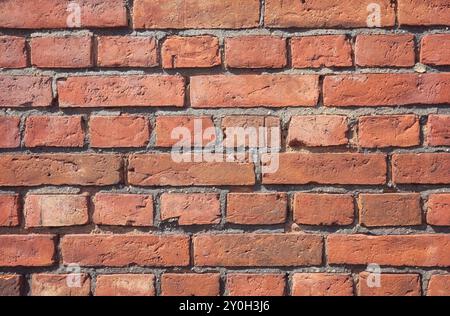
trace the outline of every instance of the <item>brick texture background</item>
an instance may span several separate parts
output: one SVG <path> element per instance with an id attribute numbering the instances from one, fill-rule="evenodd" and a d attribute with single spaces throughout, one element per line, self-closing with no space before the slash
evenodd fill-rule
<path id="1" fill-rule="evenodd" d="M 450 1 L 446 0 L 305 0 L 73 0 L 2 0 L 0 10 L 0 295 L 450 295 Z M 282 146 L 276 173 L 262 173 L 260 164 L 251 162 L 174 162 L 170 157 L 171 129 L 181 125 L 193 131 L 196 118 L 207 128 L 280 126 Z M 381 287 L 368 287 L 368 264 L 381 265 Z M 375 2 L 381 13 L 379 27 L 367 27 L 368 7 Z M 81 25 L 68 25 L 73 2 L 78 3 Z M 80 266 L 78 286 L 69 286 L 72 263 Z"/>

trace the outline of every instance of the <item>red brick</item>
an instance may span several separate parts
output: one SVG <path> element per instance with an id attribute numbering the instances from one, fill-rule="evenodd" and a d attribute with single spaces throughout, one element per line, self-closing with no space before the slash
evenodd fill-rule
<path id="1" fill-rule="evenodd" d="M 187 266 L 189 263 L 189 236 L 185 235 L 153 235 L 149 234 L 133 235 L 65 235 L 61 242 L 63 262 L 66 264 L 76 263 L 82 266 L 97 267 L 107 266 L 108 267 L 125 267 L 131 265 L 156 267 L 175 266 Z"/>
<path id="2" fill-rule="evenodd" d="M 148 144 L 150 137 L 149 119 L 145 117 L 141 116 L 124 115 L 126 116 L 91 116 L 89 125 L 90 129 L 90 142 L 92 147 L 101 148 L 124 147 L 143 147 Z"/>
<path id="3" fill-rule="evenodd" d="M 367 227 L 396 226 L 412 226 L 422 224 L 422 215 L 420 194 L 411 194 L 407 193 L 405 194 L 385 193 L 383 194 L 360 194 L 358 199 L 360 224 Z"/>
<path id="4" fill-rule="evenodd" d="M 30 76 L 20 76 L 0 75 L 0 107 L 23 107 L 27 106 L 40 107 L 46 107 L 51 105 L 53 100 L 52 91 L 52 80 L 50 77 Z"/>
<path id="5" fill-rule="evenodd" d="M 420 0 L 400 0 L 398 3 L 398 21 L 401 26 L 408 25 L 426 26 L 431 25 L 450 25 L 450 8 L 447 0 L 430 0 L 425 2 Z"/>
<path id="6" fill-rule="evenodd" d="M 313 183 L 326 184 L 382 184 L 386 183 L 386 156 L 382 154 L 337 153 L 281 153 L 278 158 L 279 160 L 279 167 L 277 171 L 273 173 L 263 173 L 263 184 L 309 184 Z M 271 165 L 266 161 L 271 161 L 274 157 L 268 154 L 262 156 L 263 165 Z"/>
<path id="7" fill-rule="evenodd" d="M 247 0 L 244 2 L 232 0 L 185 0 L 181 3 L 177 0 L 136 0 L 134 4 L 133 19 L 133 24 L 135 29 L 184 29 L 195 28 L 199 29 L 204 28 L 219 28 L 234 29 L 254 27 L 259 26 L 260 4 L 258 0 Z"/>
<path id="8" fill-rule="evenodd" d="M 450 275 L 432 275 L 430 281 L 428 285 L 428 290 L 427 295 L 430 296 L 450 296 Z"/>
<path id="9" fill-rule="evenodd" d="M 161 278 L 161 295 L 166 296 L 218 296 L 220 291 L 220 275 L 215 273 L 196 274 L 192 273 L 179 274 L 171 273 L 164 273 Z"/>
<path id="10" fill-rule="evenodd" d="M 315 36 L 299 37 L 291 39 L 291 48 L 292 64 L 294 68 L 309 68 L 332 67 L 349 67 L 353 65 L 352 56 L 352 48 L 349 41 L 345 35 L 325 35 L 323 36 Z"/>
<path id="11" fill-rule="evenodd" d="M 227 280 L 226 285 L 229 296 L 264 296 L 268 297 L 279 296 L 283 296 L 285 293 L 286 280 L 284 274 L 267 274 L 269 273 L 261 274 L 237 273 L 227 274 Z"/>
<path id="12" fill-rule="evenodd" d="M 365 67 L 411 67 L 415 65 L 415 50 L 414 35 L 409 34 L 401 35 L 358 35 L 356 39 L 355 48 L 355 60 L 357 65 Z"/>
<path id="13" fill-rule="evenodd" d="M 415 115 L 391 115 L 389 116 L 365 116 L 359 118 L 358 129 L 358 142 L 361 147 L 370 148 L 401 147 L 410 147 L 420 145 L 420 125 L 419 118 Z"/>
<path id="14" fill-rule="evenodd" d="M 314 75 L 213 75 L 211 76 L 196 76 L 192 77 L 190 82 L 191 96 L 191 105 L 195 108 L 245 107 L 282 107 L 313 106 L 317 105 L 319 96 L 318 81 L 318 76 Z"/>
<path id="15" fill-rule="evenodd" d="M 0 276 L 0 295 L 1 297 L 12 296 L 21 296 L 22 292 L 23 282 L 23 278 L 21 275 L 9 274 L 3 274 L 1 275 Z"/>
<path id="16" fill-rule="evenodd" d="M 223 132 L 225 147 L 233 147 L 237 148 L 246 147 L 254 148 L 277 147 L 281 147 L 281 134 L 280 119 L 275 116 L 249 116 L 234 115 L 230 116 L 227 116 L 222 119 L 221 125 Z"/>
<path id="17" fill-rule="evenodd" d="M 450 65 L 450 34 L 430 34 L 424 36 L 421 42 L 420 57 L 421 63 L 436 66 L 441 66 Z"/>
<path id="18" fill-rule="evenodd" d="M 89 220 L 88 209 L 89 197 L 86 195 L 26 195 L 24 211 L 25 219 L 25 225 L 27 228 L 32 227 L 58 227 L 82 225 L 87 224 Z"/>
<path id="19" fill-rule="evenodd" d="M 403 74 L 360 74 L 346 75 L 326 76 L 324 82 L 324 105 L 329 106 L 345 107 L 348 106 L 391 106 L 414 105 L 431 105 L 446 104 L 450 102 L 450 73 L 418 74 L 405 73 Z"/>
<path id="20" fill-rule="evenodd" d="M 17 194 L 0 194 L 0 227 L 11 227 L 19 225 L 19 214 L 20 210 L 19 195 Z"/>
<path id="21" fill-rule="evenodd" d="M 31 291 L 33 296 L 89 296 L 91 283 L 89 276 L 88 274 L 33 274 L 31 282 Z"/>
<path id="22" fill-rule="evenodd" d="M 101 67 L 155 67 L 159 65 L 157 47 L 157 40 L 151 37 L 129 36 L 100 36 L 96 38 L 98 43 L 97 54 L 97 65 Z"/>
<path id="23" fill-rule="evenodd" d="M 438 226 L 450 226 L 450 194 L 431 194 L 428 199 L 427 222 L 428 224 Z"/>
<path id="24" fill-rule="evenodd" d="M 95 295 L 98 296 L 155 296 L 155 277 L 151 274 L 115 274 L 113 275 L 101 275 L 97 276 L 96 281 Z"/>
<path id="25" fill-rule="evenodd" d="M 0 173 L 0 186 L 29 186 L 52 185 L 95 185 L 99 186 L 116 184 L 121 182 L 122 164 L 122 160 L 120 156 L 110 155 L 84 154 L 56 154 L 26 155 L 20 154 L 16 155 L 7 154 L 0 156 L 0 169 L 4 171 Z"/>
<path id="26" fill-rule="evenodd" d="M 450 146 L 450 115 L 431 115 L 428 117 L 427 130 L 427 144 L 430 146 Z"/>
<path id="27" fill-rule="evenodd" d="M 229 193 L 227 196 L 227 212 L 226 219 L 228 223 L 250 225 L 264 225 L 281 224 L 286 221 L 287 213 L 287 194 L 283 193 Z"/>
<path id="28" fill-rule="evenodd" d="M 44 0 L 40 1 L 30 0 L 24 0 L 20 1 L 12 0 L 5 0 L 0 3 L 0 27 L 5 28 L 38 29 L 63 28 L 69 28 L 68 22 L 73 23 L 71 18 L 75 12 L 70 6 L 71 1 L 67 0 Z M 82 0 L 75 2 L 80 6 L 81 20 L 81 27 L 85 28 L 90 27 L 118 27 L 127 25 L 127 20 L 125 4 L 122 0 L 109 0 L 107 3 L 103 0 Z"/>
<path id="29" fill-rule="evenodd" d="M 419 235 L 396 235 L 382 236 L 352 235 L 332 234 L 327 237 L 328 264 L 363 265 L 374 263 L 381 265 L 394 266 L 427 267 L 446 267 L 450 265 L 450 235 L 441 234 L 439 235 L 423 234 Z"/>
<path id="30" fill-rule="evenodd" d="M 128 76 L 86 76 L 70 77 L 63 81 L 58 81 L 59 105 L 62 107 L 108 107 L 173 106 L 182 107 L 184 104 L 184 79 L 180 76 L 130 75 Z"/>
<path id="31" fill-rule="evenodd" d="M 0 133 L 2 136 L 0 140 L 0 148 L 16 148 L 20 146 L 20 117 L 12 116 L 0 116 Z"/>
<path id="32" fill-rule="evenodd" d="M 227 67 L 234 68 L 284 68 L 287 64 L 287 60 L 286 39 L 280 37 L 270 36 L 242 36 L 238 37 L 225 38 L 225 58 Z"/>
<path id="33" fill-rule="evenodd" d="M 392 170 L 394 183 L 399 184 L 450 184 L 450 173 L 448 172 L 450 169 L 450 154 L 446 153 L 422 153 L 420 154 L 394 154 L 392 157 Z"/>
<path id="34" fill-rule="evenodd" d="M 152 226 L 154 210 L 153 205 L 153 199 L 152 195 L 136 194 L 99 193 L 94 196 L 93 202 L 95 207 L 93 218 L 94 222 L 98 225 L 125 226 Z"/>
<path id="35" fill-rule="evenodd" d="M 192 155 L 185 155 L 184 157 L 189 158 L 191 162 L 175 162 L 170 154 L 136 154 L 129 157 L 128 172 L 128 183 L 141 186 L 198 186 L 203 185 L 207 186 L 214 185 L 253 185 L 255 182 L 255 176 L 253 164 L 245 162 L 194 162 Z"/>
<path id="36" fill-rule="evenodd" d="M 0 36 L 0 68 L 23 68 L 27 67 L 27 62 L 26 41 L 24 37 L 12 36 Z"/>
<path id="37" fill-rule="evenodd" d="M 289 127 L 289 132 L 287 141 L 290 147 L 295 147 L 299 146 L 316 147 L 335 146 L 348 144 L 348 136 L 347 138 L 348 127 L 347 116 L 329 115 L 312 115 L 310 116 L 296 116 L 292 117 Z"/>
<path id="38" fill-rule="evenodd" d="M 163 68 L 171 69 L 178 68 L 207 68 L 217 66 L 221 64 L 219 41 L 217 37 L 211 36 L 193 36 L 189 37 L 173 36 L 175 37 L 170 37 L 164 41 L 161 51 Z"/>
<path id="39" fill-rule="evenodd" d="M 352 195 L 337 194 L 305 193 L 295 193 L 294 197 L 293 206 L 294 221 L 299 224 L 306 225 L 322 225 L 333 226 L 337 225 L 341 226 L 350 225 L 354 222 L 354 204 Z"/>
<path id="40" fill-rule="evenodd" d="M 358 296 L 421 296 L 421 282 L 419 274 L 388 274 L 384 273 L 378 276 L 380 279 L 380 288 L 371 282 L 373 282 L 371 274 L 367 272 L 363 272 L 359 274 Z"/>
<path id="41" fill-rule="evenodd" d="M 275 27 L 286 28 L 290 27 L 311 28 L 327 28 L 340 27 L 344 28 L 367 27 L 367 21 L 369 14 L 368 9 L 368 5 L 374 2 L 371 0 L 355 0 L 351 2 L 332 0 L 311 0 L 307 1 L 289 0 L 267 0 L 265 4 L 265 25 L 269 27 Z M 382 0 L 376 2 L 381 7 L 381 27 L 395 26 L 395 14 L 394 7 L 389 0 Z"/>
<path id="42" fill-rule="evenodd" d="M 176 145 L 180 146 L 189 145 L 194 145 L 197 147 L 201 147 L 207 145 L 216 140 L 214 125 L 214 123 L 211 116 L 158 116 L 156 119 L 156 125 L 155 129 L 156 133 L 156 140 L 155 142 L 157 147 L 171 147 Z M 190 140 L 185 138 L 185 132 L 190 135 Z"/>
<path id="43" fill-rule="evenodd" d="M 88 68 L 93 66 L 92 43 L 92 36 L 61 36 L 59 37 L 35 37 L 31 39 L 31 61 L 32 65 L 41 68 Z"/>
<path id="44" fill-rule="evenodd" d="M 83 121 L 82 116 L 31 116 L 26 119 L 24 141 L 26 147 L 83 147 L 84 143 L 84 138 Z"/>
<path id="45" fill-rule="evenodd" d="M 178 225 L 197 225 L 218 224 L 221 219 L 221 215 L 219 195 L 215 193 L 200 193 L 196 194 L 170 193 L 164 193 L 161 197 L 160 203 L 161 221 L 176 221 Z"/>
<path id="46" fill-rule="evenodd" d="M 17 267 L 21 266 L 26 267 L 39 267 L 50 266 L 54 263 L 55 245 L 55 235 L 35 235 L 32 234 L 28 235 L 0 235 L 0 267 Z"/>
<path id="47" fill-rule="evenodd" d="M 289 234 L 201 234 L 195 236 L 193 240 L 195 266 L 247 267 L 262 266 L 266 267 L 293 266 L 303 266 L 320 265 L 322 262 L 322 254 L 323 244 L 322 237 L 317 235 Z"/>
<path id="48" fill-rule="evenodd" d="M 293 275 L 292 294 L 294 296 L 353 296 L 353 281 L 350 275 L 342 274 L 318 273 L 297 273 Z"/>

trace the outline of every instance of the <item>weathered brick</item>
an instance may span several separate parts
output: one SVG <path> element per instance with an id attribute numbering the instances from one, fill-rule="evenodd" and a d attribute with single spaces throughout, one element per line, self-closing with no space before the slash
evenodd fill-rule
<path id="1" fill-rule="evenodd" d="M 130 184 L 142 186 L 195 186 L 204 185 L 208 186 L 213 185 L 253 185 L 255 182 L 255 175 L 252 163 L 242 162 L 194 162 L 193 158 L 190 154 L 182 156 L 191 159 L 190 162 L 176 162 L 170 154 L 136 154 L 129 157 L 128 172 L 128 180 Z"/>
<path id="2" fill-rule="evenodd" d="M 321 236 L 315 235 L 289 234 L 200 234 L 193 238 L 195 265 L 200 266 L 246 267 L 259 266 L 269 267 L 274 266 L 303 266 L 320 265 L 322 262 L 323 241 Z"/>
<path id="3" fill-rule="evenodd" d="M 342 274 L 320 273 L 297 273 L 293 275 L 292 292 L 292 296 L 353 296 L 353 281 L 350 275 Z"/>
<path id="4" fill-rule="evenodd" d="M 0 116 L 0 133 L 2 136 L 0 139 L 0 148 L 16 148 L 20 146 L 20 118 L 15 116 Z"/>
<path id="5" fill-rule="evenodd" d="M 358 142 L 361 147 L 370 148 L 401 147 L 410 147 L 420 145 L 420 125 L 419 118 L 415 115 L 393 115 L 391 116 L 365 116 L 359 118 L 358 127 Z"/>
<path id="6" fill-rule="evenodd" d="M 52 91 L 52 80 L 50 77 L 32 76 L 22 76 L 0 75 L 0 107 L 23 107 L 27 106 L 40 107 L 46 107 L 51 105 L 53 100 Z"/>
<path id="7" fill-rule="evenodd" d="M 400 35 L 358 35 L 356 39 L 355 48 L 355 61 L 358 66 L 369 67 L 412 67 L 415 63 L 415 50 L 414 35 L 410 34 Z"/>
<path id="8" fill-rule="evenodd" d="M 360 224 L 369 227 L 394 226 L 412 226 L 422 224 L 422 214 L 420 198 L 420 194 L 412 193 L 401 194 L 391 193 L 393 194 L 385 193 L 383 194 L 360 194 L 358 199 Z"/>
<path id="9" fill-rule="evenodd" d="M 404 154 L 394 154 L 392 157 L 392 171 L 394 183 L 401 184 L 450 184 L 450 173 L 448 172 L 450 169 L 450 154 L 446 153 L 422 153 L 418 154 L 410 153 Z"/>
<path id="10" fill-rule="evenodd" d="M 152 37 L 130 36 L 100 36 L 96 38 L 98 43 L 97 54 L 97 65 L 101 67 L 155 67 L 159 65 L 157 47 L 157 40 Z"/>
<path id="11" fill-rule="evenodd" d="M 324 82 L 324 105 L 329 106 L 343 107 L 350 106 L 391 106 L 414 105 L 431 105 L 446 104 L 450 102 L 450 73 L 444 73 L 416 74 L 406 73 L 404 74 L 362 74 L 344 75 L 326 76 Z"/>
<path id="12" fill-rule="evenodd" d="M 95 185 L 99 186 L 116 184 L 121 182 L 122 160 L 120 156 L 112 155 L 82 154 L 56 154 L 26 155 L 22 154 L 14 155 L 8 154 L 0 156 L 0 166 L 3 171 L 0 175 L 0 186 L 28 186 L 51 185 Z"/>
<path id="13" fill-rule="evenodd" d="M 420 55 L 420 59 L 421 63 L 431 65 L 437 66 L 441 66 L 450 65 L 450 34 L 428 34 L 423 37 L 421 43 Z"/>
<path id="14" fill-rule="evenodd" d="M 0 4 L 0 27 L 5 28 L 36 29 L 92 27 L 119 27 L 127 25 L 127 20 L 125 4 L 122 0 L 109 0 L 106 2 L 103 0 L 79 0 L 75 2 L 79 7 L 75 6 L 71 0 L 43 0 L 39 1 L 31 0 L 24 0 L 20 1 L 12 0 L 3 0 Z M 78 25 L 75 16 L 78 11 L 80 14 L 80 25 Z"/>
<path id="15" fill-rule="evenodd" d="M 27 62 L 26 41 L 24 37 L 14 36 L 0 36 L 0 68 L 24 68 L 27 66 Z"/>
<path id="16" fill-rule="evenodd" d="M 160 205 L 161 221 L 175 221 L 179 225 L 197 225 L 218 224 L 221 219 L 221 215 L 219 195 L 215 193 L 194 193 L 190 194 L 176 193 L 165 193 L 161 196 Z"/>
<path id="17" fill-rule="evenodd" d="M 152 226 L 154 210 L 153 205 L 153 198 L 151 195 L 139 194 L 129 194 L 107 193 L 97 193 L 93 199 L 94 207 L 93 221 L 98 225 L 125 226 Z"/>
<path id="18" fill-rule="evenodd" d="M 426 234 L 416 235 L 398 235 L 380 236 L 332 234 L 327 237 L 328 264 L 365 265 L 375 263 L 380 265 L 397 266 L 426 267 L 448 267 L 450 264 L 450 235 L 443 234 L 437 235 Z"/>
<path id="19" fill-rule="evenodd" d="M 36 147 L 83 147 L 85 134 L 83 128 L 83 121 L 82 116 L 31 116 L 26 119 L 24 139 L 25 146 L 33 148 Z"/>
<path id="20" fill-rule="evenodd" d="M 332 226 L 337 225 L 341 226 L 350 225 L 354 222 L 354 207 L 353 196 L 348 194 L 332 194 L 310 193 L 295 193 L 294 197 L 293 206 L 294 222 L 304 225 L 323 225 Z"/>
<path id="21" fill-rule="evenodd" d="M 23 282 L 23 278 L 21 275 L 11 274 L 3 274 L 1 275 L 0 276 L 0 295 L 1 297 L 12 296 L 20 296 L 22 293 Z"/>
<path id="22" fill-rule="evenodd" d="M 431 194 L 428 200 L 427 219 L 427 223 L 431 225 L 440 226 L 450 226 L 450 194 Z"/>
<path id="23" fill-rule="evenodd" d="M 263 173 L 263 184 L 308 184 L 312 183 L 329 184 L 384 184 L 386 181 L 386 174 L 387 170 L 386 161 L 386 156 L 382 154 L 337 153 L 282 153 L 276 158 L 270 156 L 270 153 L 262 156 L 263 165 L 270 165 L 269 161 L 273 159 L 279 159 L 279 169 L 273 173 Z"/>
<path id="24" fill-rule="evenodd" d="M 192 273 L 177 274 L 173 273 L 164 273 L 161 278 L 161 295 L 166 296 L 218 296 L 220 289 L 220 275 L 215 273 L 196 274 Z"/>
<path id="25" fill-rule="evenodd" d="M 39 267 L 50 266 L 54 263 L 55 247 L 55 235 L 35 235 L 31 234 L 29 235 L 0 235 L 0 267 Z"/>
<path id="26" fill-rule="evenodd" d="M 350 2 L 334 0 L 310 0 L 306 1 L 290 0 L 267 0 L 265 4 L 265 25 L 269 27 L 275 27 L 286 28 L 290 27 L 311 28 L 345 28 L 368 27 L 369 5 L 375 3 L 371 0 L 354 0 Z M 381 0 L 376 2 L 380 7 L 381 14 L 380 25 L 382 27 L 394 26 L 395 22 L 395 11 L 391 1 L 387 0 Z"/>
<path id="27" fill-rule="evenodd" d="M 0 194 L 0 227 L 9 227 L 18 226 L 19 224 L 20 205 L 19 200 L 19 194 Z"/>
<path id="28" fill-rule="evenodd" d="M 150 138 L 150 134 L 149 119 L 143 116 L 129 115 L 125 115 L 123 116 L 91 116 L 89 125 L 90 133 L 90 143 L 92 147 L 100 148 L 127 147 L 142 147 L 146 146 Z"/>
<path id="29" fill-rule="evenodd" d="M 136 0 L 134 4 L 133 18 L 133 25 L 135 29 L 160 29 L 219 28 L 234 29 L 256 27 L 259 25 L 260 4 L 258 0 L 247 0 L 244 2 L 232 0 L 183 0 L 181 3 L 177 0 Z"/>
<path id="30" fill-rule="evenodd" d="M 292 64 L 294 68 L 309 68 L 332 67 L 349 67 L 353 65 L 352 56 L 352 48 L 349 41 L 345 35 L 324 35 L 322 36 L 316 36 L 296 37 L 291 40 L 291 52 Z"/>
<path id="31" fill-rule="evenodd" d="M 267 273 L 261 274 L 239 273 L 232 273 L 227 275 L 226 287 L 229 296 L 264 296 L 268 297 L 279 296 L 283 296 L 285 293 L 286 280 L 284 274 L 271 274 Z"/>
<path id="32" fill-rule="evenodd" d="M 33 37 L 30 44 L 31 48 L 31 65 L 41 68 L 88 68 L 93 66 L 92 43 L 92 36 L 54 36 L 52 37 Z"/>
<path id="33" fill-rule="evenodd" d="M 284 68 L 287 64 L 287 58 L 286 39 L 280 37 L 270 36 L 241 36 L 237 37 L 225 38 L 225 59 L 227 67 L 234 68 Z"/>
<path id="34" fill-rule="evenodd" d="M 378 287 L 374 281 L 371 273 L 363 272 L 359 274 L 358 296 L 421 296 L 421 282 L 419 274 L 391 274 L 383 273 L 376 276 L 379 277 L 380 286 Z"/>
<path id="35" fill-rule="evenodd" d="M 207 68 L 217 66 L 221 64 L 219 41 L 217 37 L 211 36 L 192 36 L 187 37 L 175 36 L 174 37 L 170 37 L 164 41 L 161 50 L 163 68 L 171 69 L 178 68 Z"/>
<path id="36" fill-rule="evenodd" d="M 97 267 L 105 266 L 114 267 L 123 267 L 131 265 L 156 267 L 173 266 L 187 266 L 189 263 L 189 236 L 185 235 L 153 235 L 149 234 L 135 235 L 130 234 L 128 235 L 65 235 L 62 239 L 61 244 L 63 261 L 66 264 L 76 263 L 82 266 Z"/>
<path id="37" fill-rule="evenodd" d="M 82 225 L 87 224 L 89 219 L 88 212 L 88 195 L 26 195 L 24 211 L 25 219 L 25 225 L 27 228 L 32 227 L 58 227 Z"/>
<path id="38" fill-rule="evenodd" d="M 316 147 L 335 146 L 348 144 L 348 140 L 347 133 L 349 128 L 346 116 L 332 115 L 312 115 L 310 116 L 293 116 L 291 119 L 287 141 L 290 147 L 295 147 L 299 146 Z"/>
<path id="39" fill-rule="evenodd" d="M 223 133 L 224 139 L 223 143 L 225 147 L 243 148 L 243 147 L 256 148 L 263 148 L 267 147 L 272 148 L 277 148 L 281 146 L 281 132 L 280 119 L 275 116 L 249 116 L 234 115 L 230 116 L 226 116 L 222 119 L 221 126 Z"/>
<path id="40" fill-rule="evenodd" d="M 266 225 L 281 224 L 286 221 L 287 213 L 287 194 L 283 193 L 229 193 L 227 196 L 227 206 L 226 219 L 228 223 L 248 225 Z"/>
<path id="41" fill-rule="evenodd" d="M 197 76 L 191 77 L 190 85 L 191 93 L 191 105 L 195 108 L 245 107 L 282 107 L 313 106 L 317 105 L 319 96 L 318 80 L 318 76 L 314 75 L 212 75 L 210 76 Z"/>
<path id="42" fill-rule="evenodd" d="M 155 125 L 156 138 L 155 142 L 157 147 L 188 146 L 202 147 L 214 142 L 216 138 L 216 133 L 214 127 L 214 123 L 211 116 L 158 116 L 156 119 L 156 127 Z M 190 138 L 186 138 L 188 134 Z"/>
<path id="43" fill-rule="evenodd" d="M 31 292 L 33 296 L 90 296 L 90 286 L 91 282 L 88 274 L 80 273 L 78 274 L 33 274 L 31 282 Z"/>
<path id="44" fill-rule="evenodd" d="M 58 82 L 59 105 L 62 107 L 128 107 L 133 106 L 137 107 L 146 106 L 173 106 L 182 107 L 184 104 L 184 81 L 182 77 L 178 76 L 163 76 L 151 75 L 147 76 L 135 75 L 127 76 L 82 76 L 70 77 L 65 80 Z"/>
<path id="45" fill-rule="evenodd" d="M 398 21 L 401 26 L 408 25 L 414 26 L 441 25 L 450 25 L 450 8 L 447 0 L 431 0 L 424 2 L 420 0 L 398 0 Z"/>
<path id="46" fill-rule="evenodd" d="M 427 295 L 430 296 L 449 296 L 450 294 L 450 275 L 432 275 L 430 281 L 428 285 L 428 290 Z"/>
<path id="47" fill-rule="evenodd" d="M 95 295 L 98 296 L 154 296 L 156 291 L 154 286 L 155 278 L 153 274 L 116 274 L 112 275 L 97 275 L 96 282 Z"/>
<path id="48" fill-rule="evenodd" d="M 427 130 L 427 144 L 430 146 L 450 146 L 450 115 L 431 115 L 428 117 Z"/>

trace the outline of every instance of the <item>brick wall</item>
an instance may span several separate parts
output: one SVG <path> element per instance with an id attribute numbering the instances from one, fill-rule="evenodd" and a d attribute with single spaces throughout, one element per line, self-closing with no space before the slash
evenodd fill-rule
<path id="1" fill-rule="evenodd" d="M 354 0 L 282 0 L 74 0 L 2 0 L 0 10 L 0 295 L 450 295 L 450 9 L 448 0 Z M 207 161 L 205 157 L 181 162 L 174 160 L 171 149 L 178 140 L 172 132 L 181 127 L 190 135 L 201 135 L 191 140 L 199 152 L 224 131 L 226 148 L 238 147 L 228 128 L 280 128 L 281 152 L 261 155 L 278 160 L 277 169 L 265 172 L 266 162 L 249 158 Z M 252 152 L 252 138 L 247 134 L 243 146 Z"/>

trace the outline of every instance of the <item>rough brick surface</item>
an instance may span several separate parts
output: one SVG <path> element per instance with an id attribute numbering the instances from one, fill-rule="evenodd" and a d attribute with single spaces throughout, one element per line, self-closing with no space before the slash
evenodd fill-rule
<path id="1" fill-rule="evenodd" d="M 449 295 L 450 239 L 450 0 L 0 0 L 0 295 L 63 295 L 116 296 L 209 295 L 213 296 L 346 295 Z M 78 273 L 82 282 L 78 288 L 70 285 Z M 371 286 L 376 276 L 381 276 L 381 287 Z M 373 264 L 381 266 L 372 276 Z"/>

